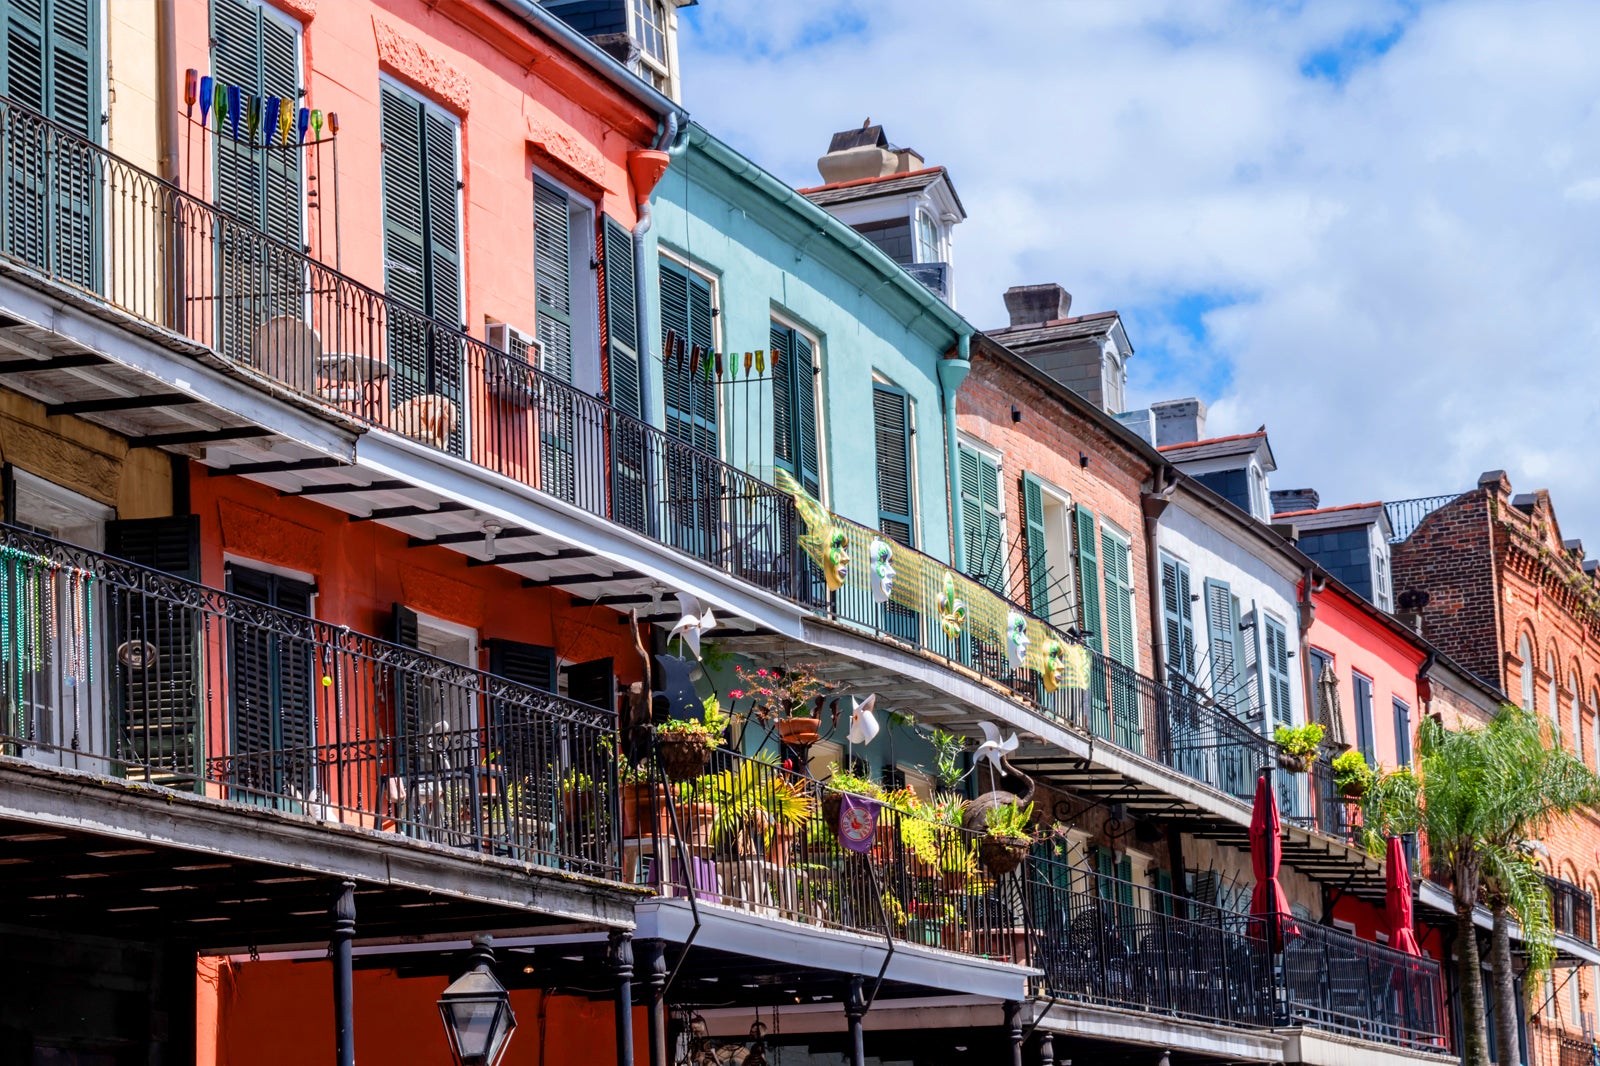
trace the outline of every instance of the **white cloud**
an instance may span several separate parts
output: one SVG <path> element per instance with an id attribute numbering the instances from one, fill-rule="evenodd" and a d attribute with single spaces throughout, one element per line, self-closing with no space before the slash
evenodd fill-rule
<path id="1" fill-rule="evenodd" d="M 1519 490 L 1550 487 L 1567 535 L 1600 539 L 1600 482 L 1588 450 L 1600 425 L 1593 371 L 1600 334 L 1600 215 L 1600 72 L 1588 43 L 1600 38 L 1600 8 L 1579 1 L 1471 0 L 1418 10 L 1380 0 L 1276 6 L 1241 2 L 1089 3 L 947 0 L 706 0 L 686 14 L 681 51 L 691 113 L 787 181 L 810 185 L 829 134 L 872 116 L 896 140 L 949 167 L 971 217 L 957 232 L 957 276 L 963 311 L 980 326 L 1002 321 L 1000 294 L 1010 284 L 1057 279 L 1073 291 L 1079 311 L 1118 307 L 1130 316 L 1135 399 L 1148 401 L 1222 385 L 1209 399 L 1219 433 L 1269 424 L 1281 466 L 1279 486 L 1314 484 L 1330 503 L 1466 489 L 1483 469 L 1506 467 Z M 1311 55 L 1388 37 L 1404 26 L 1388 51 L 1353 63 L 1344 82 L 1301 74 Z M 1205 317 L 1201 344 L 1173 316 L 1179 298 L 1231 297 Z"/>

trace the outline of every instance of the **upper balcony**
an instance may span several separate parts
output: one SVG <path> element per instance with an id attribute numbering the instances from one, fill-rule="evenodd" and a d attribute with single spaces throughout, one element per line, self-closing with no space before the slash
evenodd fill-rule
<path id="1" fill-rule="evenodd" d="M 1553 925 L 1556 933 L 1571 937 L 1585 944 L 1595 946 L 1594 927 L 1594 907 L 1592 895 L 1573 883 L 1547 875 L 1545 880 L 1551 896 Z"/>

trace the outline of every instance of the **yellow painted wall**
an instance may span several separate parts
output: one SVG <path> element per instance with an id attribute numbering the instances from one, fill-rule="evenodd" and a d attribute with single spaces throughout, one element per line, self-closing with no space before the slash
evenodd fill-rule
<path id="1" fill-rule="evenodd" d="M 167 454 L 154 448 L 130 449 L 124 438 L 71 416 L 46 417 L 43 405 L 21 394 L 0 390 L 0 463 L 7 463 L 115 508 L 120 519 L 166 516 L 172 514 L 172 467 Z"/>
<path id="2" fill-rule="evenodd" d="M 108 111 L 107 145 L 111 151 L 152 172 L 160 173 L 160 123 L 158 86 L 167 75 L 159 70 L 158 6 L 173 0 L 110 0 L 104 6 L 107 21 Z M 181 100 L 181 89 L 170 98 Z"/>

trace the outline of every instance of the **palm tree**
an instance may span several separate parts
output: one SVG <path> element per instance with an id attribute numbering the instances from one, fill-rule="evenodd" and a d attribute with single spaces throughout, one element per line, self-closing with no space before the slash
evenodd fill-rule
<path id="1" fill-rule="evenodd" d="M 1550 963 L 1553 953 L 1553 932 L 1549 891 L 1527 845 L 1556 817 L 1600 803 L 1600 780 L 1570 753 L 1546 745 L 1540 722 L 1525 710 L 1507 705 L 1486 726 L 1449 730 L 1428 718 L 1419 731 L 1420 773 L 1398 772 L 1386 775 L 1367 796 L 1367 824 L 1381 834 L 1420 832 L 1427 841 L 1431 862 L 1450 876 L 1457 927 L 1456 945 L 1463 1028 L 1462 1066 L 1489 1066 L 1484 993 L 1473 913 L 1481 892 L 1494 916 L 1491 951 L 1497 1039 L 1503 1058 L 1517 1047 L 1515 980 L 1510 947 L 1511 917 L 1520 924 L 1531 975 Z"/>

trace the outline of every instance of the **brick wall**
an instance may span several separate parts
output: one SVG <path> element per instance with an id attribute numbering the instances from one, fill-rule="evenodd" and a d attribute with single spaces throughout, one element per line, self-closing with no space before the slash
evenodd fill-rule
<path id="1" fill-rule="evenodd" d="M 1422 612 L 1424 637 L 1470 671 L 1502 687 L 1495 601 L 1495 580 L 1487 490 L 1479 489 L 1462 496 L 1427 516 L 1406 541 L 1393 547 L 1391 567 L 1396 598 L 1411 590 L 1424 590 L 1431 599 Z"/>
<path id="2" fill-rule="evenodd" d="M 1069 495 L 1073 504 L 1085 506 L 1129 535 L 1136 616 L 1134 629 L 1141 671 L 1149 674 L 1153 660 L 1151 617 L 1159 590 L 1150 590 L 1140 497 L 1153 475 L 1150 464 L 1125 444 L 1050 393 L 1009 362 L 975 350 L 971 372 L 958 393 L 958 425 L 961 432 L 1000 454 L 1008 596 L 1025 605 L 1028 601 L 1023 534 L 1022 473 L 1029 472 Z M 1013 405 L 1021 412 L 1021 421 L 1012 422 Z M 1087 456 L 1087 465 L 1080 465 L 1080 456 Z"/>

